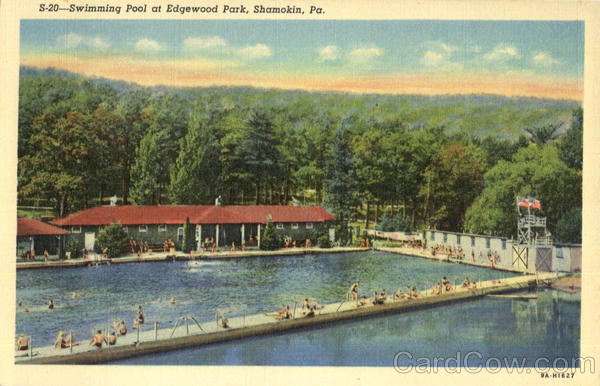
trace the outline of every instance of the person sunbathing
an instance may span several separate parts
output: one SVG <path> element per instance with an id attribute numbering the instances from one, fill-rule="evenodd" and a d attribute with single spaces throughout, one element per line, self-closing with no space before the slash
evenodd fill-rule
<path id="1" fill-rule="evenodd" d="M 220 323 L 221 321 L 221 327 L 224 328 L 229 328 L 229 322 L 227 318 L 225 318 L 222 314 L 221 318 Z"/>
<path id="2" fill-rule="evenodd" d="M 119 335 L 121 335 L 122 336 L 127 334 L 127 329 L 124 321 L 123 320 L 120 322 Z"/>
<path id="3" fill-rule="evenodd" d="M 29 339 L 24 335 L 26 334 L 21 333 L 17 341 L 17 350 L 21 351 L 28 350 L 29 346 Z"/>
<path id="4" fill-rule="evenodd" d="M 441 293 L 441 287 L 440 283 L 437 283 L 437 284 L 432 292 L 433 295 L 440 295 Z"/>
<path id="5" fill-rule="evenodd" d="M 65 339 L 64 337 L 64 333 L 61 329 L 58 334 L 57 339 L 55 343 L 55 348 L 68 348 L 72 346 L 76 346 L 80 343 L 73 341 L 71 336 Z"/>
<path id="6" fill-rule="evenodd" d="M 362 307 L 366 306 L 367 302 L 367 300 L 366 296 L 363 296 L 360 300 L 358 306 L 358 307 Z"/>
<path id="7" fill-rule="evenodd" d="M 465 288 L 469 287 L 471 283 L 470 282 L 469 278 L 468 277 L 463 281 L 462 286 L 464 288 Z"/>
<path id="8" fill-rule="evenodd" d="M 420 296 L 422 295 L 420 293 L 415 286 L 413 286 L 411 292 L 411 298 L 421 297 Z"/>
<path id="9" fill-rule="evenodd" d="M 91 340 L 89 345 L 93 345 L 99 349 L 103 347 L 102 346 L 105 340 L 101 330 L 97 330 L 96 334 L 94 336 Z"/>
<path id="10" fill-rule="evenodd" d="M 379 300 L 378 304 L 384 304 L 384 303 L 387 299 L 387 294 L 385 289 L 383 289 L 381 294 Z"/>
<path id="11" fill-rule="evenodd" d="M 113 331 L 109 337 L 107 343 L 112 346 L 113 345 L 115 345 L 117 341 L 117 338 L 115 332 Z"/>
<path id="12" fill-rule="evenodd" d="M 396 300 L 400 300 L 405 299 L 406 295 L 403 292 L 401 288 L 400 287 L 394 295 L 394 299 Z"/>
<path id="13" fill-rule="evenodd" d="M 379 296 L 377 292 L 374 292 L 374 296 L 371 299 L 371 303 L 374 305 L 378 304 L 379 300 Z"/>

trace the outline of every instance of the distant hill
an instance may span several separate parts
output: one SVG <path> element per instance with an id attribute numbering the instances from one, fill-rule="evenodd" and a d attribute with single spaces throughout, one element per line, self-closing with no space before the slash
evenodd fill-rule
<path id="1" fill-rule="evenodd" d="M 438 126 L 443 125 L 449 133 L 462 132 L 472 136 L 481 137 L 492 136 L 502 139 L 514 140 L 524 133 L 523 129 L 544 126 L 550 123 L 562 123 L 563 132 L 569 127 L 573 110 L 581 105 L 577 102 L 569 100 L 555 100 L 525 97 L 508 97 L 497 95 L 456 95 L 440 96 L 367 94 L 361 95 L 336 92 L 313 92 L 296 90 L 262 89 L 247 87 L 200 87 L 184 88 L 160 86 L 154 87 L 145 87 L 132 83 L 101 78 L 92 78 L 67 71 L 52 68 L 40 69 L 24 66 L 20 68 L 20 77 L 59 77 L 75 79 L 88 79 L 95 83 L 111 87 L 121 94 L 144 88 L 155 94 L 173 94 L 188 100 L 206 97 L 219 99 L 224 103 L 251 106 L 255 104 L 277 108 L 293 106 L 299 113 L 310 114 L 317 114 L 322 111 L 321 106 L 329 113 L 333 111 L 335 116 L 341 119 L 352 117 L 363 125 L 377 125 L 392 122 L 408 127 Z"/>

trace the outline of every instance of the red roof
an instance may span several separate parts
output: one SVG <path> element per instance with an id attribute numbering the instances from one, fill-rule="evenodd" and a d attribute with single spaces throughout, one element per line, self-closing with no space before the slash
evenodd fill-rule
<path id="1" fill-rule="evenodd" d="M 281 222 L 285 223 L 306 222 L 315 222 L 336 221 L 335 217 L 324 209 L 320 207 L 312 206 L 296 206 L 268 205 L 255 205 L 251 206 L 228 206 L 234 210 L 242 214 L 251 219 L 250 223 L 266 223 L 266 219 L 269 214 L 272 216 L 272 222 L 276 223 Z"/>
<path id="2" fill-rule="evenodd" d="M 194 224 L 239 224 L 243 223 L 245 224 L 254 223 L 253 221 L 237 211 L 231 210 L 232 207 L 213 206 L 208 209 L 203 213 L 199 216 L 195 218 L 190 218 L 190 222 Z"/>
<path id="3" fill-rule="evenodd" d="M 90 226 L 107 225 L 114 222 L 118 222 L 123 225 L 177 224 L 183 224 L 187 216 L 192 224 L 265 224 L 267 215 L 271 214 L 273 222 L 316 222 L 335 221 L 335 217 L 320 207 L 287 206 L 269 205 L 259 205 L 255 206 L 100 206 L 81 211 L 64 218 L 56 220 L 54 224 L 61 226 Z"/>
<path id="4" fill-rule="evenodd" d="M 27 236 L 50 235 L 62 235 L 69 234 L 70 232 L 49 224 L 34 219 L 22 218 L 18 218 L 17 231 L 17 236 Z"/>

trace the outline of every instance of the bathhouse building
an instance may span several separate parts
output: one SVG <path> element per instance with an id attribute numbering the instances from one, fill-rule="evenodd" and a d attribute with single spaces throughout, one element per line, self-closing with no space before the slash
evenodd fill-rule
<path id="1" fill-rule="evenodd" d="M 41 255 L 47 250 L 50 255 L 60 254 L 64 248 L 65 238 L 70 232 L 64 229 L 46 223 L 38 220 L 26 218 L 17 218 L 17 256 L 33 252 L 34 255 Z"/>
<path id="2" fill-rule="evenodd" d="M 315 241 L 316 237 L 324 233 L 329 234 L 336 218 L 321 207 L 264 205 L 236 206 L 99 206 L 84 210 L 54 221 L 54 224 L 70 232 L 69 240 L 76 240 L 90 251 L 94 251 L 99 230 L 112 223 L 120 223 L 131 239 L 147 242 L 151 245 L 159 245 L 170 238 L 179 250 L 182 245 L 184 223 L 188 218 L 199 250 L 201 241 L 211 237 L 220 246 L 231 246 L 232 242 L 239 248 L 243 242 L 248 247 L 258 247 L 269 215 L 277 230 L 293 240 L 303 241 L 308 237 Z"/>

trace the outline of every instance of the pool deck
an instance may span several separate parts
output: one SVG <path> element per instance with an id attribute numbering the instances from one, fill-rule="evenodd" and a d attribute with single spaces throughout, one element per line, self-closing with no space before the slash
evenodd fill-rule
<path id="1" fill-rule="evenodd" d="M 192 259 L 191 255 L 178 251 L 174 253 L 164 252 L 151 252 L 143 254 L 140 259 L 135 255 L 114 258 L 106 260 L 97 255 L 92 255 L 92 257 L 87 259 L 76 259 L 60 260 L 52 259 L 47 263 L 40 261 L 17 261 L 16 268 L 22 269 L 59 268 L 80 267 L 98 264 L 115 264 L 166 261 L 177 260 L 209 260 L 232 259 L 252 257 L 279 256 L 289 256 L 319 254 L 344 253 L 353 252 L 368 251 L 368 248 L 345 247 L 325 248 L 293 248 L 281 249 L 273 251 L 260 250 L 256 249 L 243 251 L 239 250 L 234 252 L 227 251 L 221 252 L 198 254 Z"/>
<path id="2" fill-rule="evenodd" d="M 420 248 L 385 247 L 377 247 L 375 250 L 384 252 L 393 253 L 423 258 L 436 261 L 458 264 L 462 264 L 491 269 L 522 274 L 535 274 L 535 271 L 513 268 L 515 267 L 508 267 L 501 265 L 495 265 L 492 267 L 490 263 L 485 264 L 472 261 L 466 257 L 463 259 L 450 258 L 447 254 L 439 253 L 434 257 L 429 251 L 424 251 Z"/>
<path id="3" fill-rule="evenodd" d="M 348 320 L 357 319 L 395 312 L 404 312 L 447 304 L 452 302 L 472 300 L 490 294 L 504 293 L 534 288 L 542 283 L 549 284 L 567 275 L 565 274 L 544 273 L 535 275 L 520 276 L 498 280 L 491 280 L 478 283 L 477 288 L 457 288 L 451 291 L 436 295 L 428 291 L 420 297 L 404 300 L 388 300 L 385 304 L 357 307 L 355 300 L 325 305 L 314 317 L 304 317 L 301 309 L 295 309 L 293 318 L 286 320 L 277 320 L 273 317 L 262 314 L 247 315 L 240 317 L 229 317 L 230 328 L 225 329 L 218 326 L 216 321 L 201 323 L 200 328 L 190 319 L 187 327 L 184 321 L 174 330 L 174 326 L 154 329 L 154 323 L 148 322 L 139 333 L 139 344 L 136 330 L 130 330 L 126 336 L 118 338 L 117 344 L 111 347 L 107 346 L 101 349 L 92 348 L 88 343 L 91 336 L 84 339 L 75 336 L 75 341 L 82 341 L 81 345 L 73 347 L 72 353 L 69 348 L 57 349 L 52 346 L 36 347 L 34 340 L 30 359 L 29 352 L 15 352 L 15 364 L 94 364 L 185 348 L 194 347 L 252 337 L 277 334 L 289 331 Z"/>

